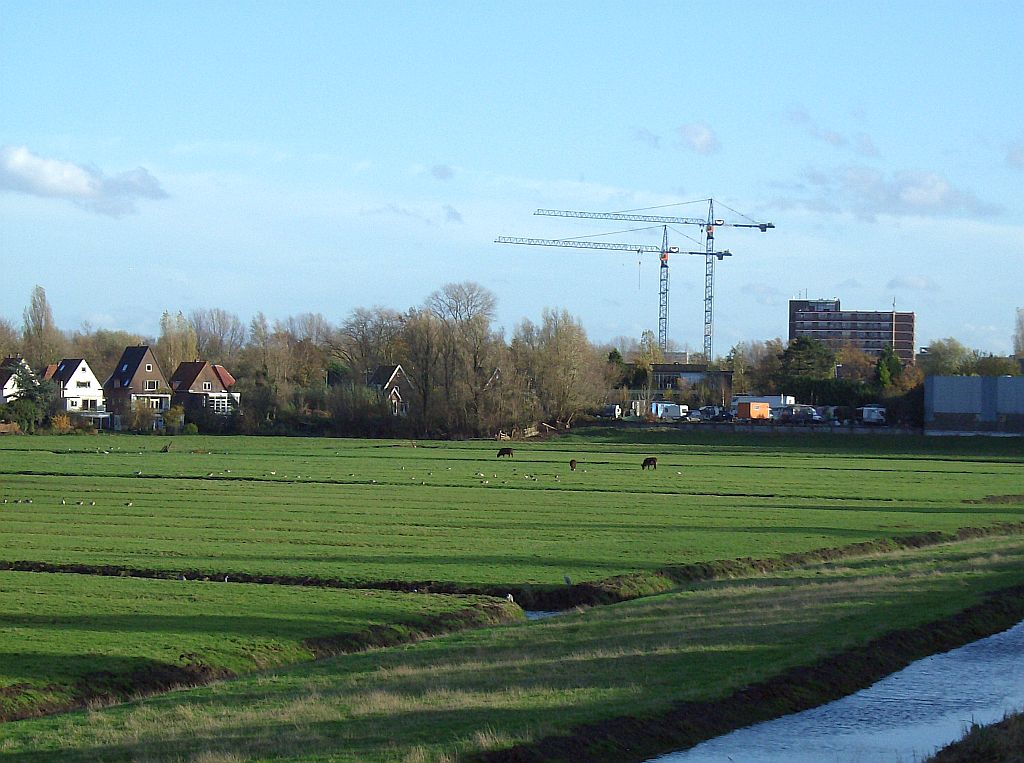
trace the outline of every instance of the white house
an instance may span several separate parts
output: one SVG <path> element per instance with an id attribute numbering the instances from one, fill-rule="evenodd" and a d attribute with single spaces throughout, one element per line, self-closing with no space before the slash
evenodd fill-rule
<path id="1" fill-rule="evenodd" d="M 11 402 L 11 398 L 16 395 L 19 390 L 16 377 L 16 373 L 19 366 L 27 370 L 31 370 L 25 360 L 20 357 L 7 357 L 0 364 L 0 404 L 5 404 Z"/>
<path id="2" fill-rule="evenodd" d="M 44 380 L 52 380 L 57 386 L 59 392 L 61 409 L 70 413 L 81 413 L 101 411 L 105 410 L 104 394 L 102 386 L 98 381 L 86 360 L 79 358 L 65 358 L 57 364 L 48 366 L 43 373 Z"/>

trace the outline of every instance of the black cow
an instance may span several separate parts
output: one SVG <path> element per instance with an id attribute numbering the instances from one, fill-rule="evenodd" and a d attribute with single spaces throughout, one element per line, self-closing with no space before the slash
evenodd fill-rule
<path id="1" fill-rule="evenodd" d="M 577 467 L 577 463 L 576 459 L 571 459 L 569 463 L 570 469 L 571 471 L 575 471 Z"/>
<path id="2" fill-rule="evenodd" d="M 643 460 L 642 465 L 642 469 L 646 470 L 647 468 L 656 469 L 657 467 L 657 457 L 648 457 Z"/>
<path id="3" fill-rule="evenodd" d="M 513 448 L 503 447 L 505 448 L 500 448 L 497 454 L 497 458 L 506 457 L 513 457 Z"/>

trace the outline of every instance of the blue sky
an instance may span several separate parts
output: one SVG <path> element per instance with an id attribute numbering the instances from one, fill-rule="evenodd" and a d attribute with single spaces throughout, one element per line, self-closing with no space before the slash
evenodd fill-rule
<path id="1" fill-rule="evenodd" d="M 447 282 L 473 279 L 498 295 L 498 324 L 510 332 L 523 317 L 538 321 L 545 307 L 564 308 L 581 318 L 595 342 L 657 329 L 658 271 L 656 255 L 497 245 L 496 235 L 563 237 L 605 233 L 630 226 L 532 216 L 536 208 L 616 211 L 713 198 L 749 217 L 774 221 L 775 231 L 720 230 L 716 244 L 735 253 L 717 267 L 715 349 L 721 355 L 736 341 L 784 336 L 789 297 L 838 297 L 849 308 L 916 310 L 919 346 L 948 335 L 988 352 L 1009 353 L 1016 307 L 1024 305 L 1024 54 L 1024 11 L 1019 3 L 636 3 L 604 2 L 60 3 L 0 1 L 0 315 L 19 324 L 33 285 L 44 285 L 59 326 L 121 328 L 155 335 L 161 312 L 220 306 L 248 319 L 259 309 L 272 318 L 314 311 L 341 322 L 354 307 L 383 305 L 404 311 Z M 671 262 L 670 340 L 700 350 L 703 324 L 703 259 L 679 256 Z M 657 244 L 658 232 L 636 232 L 605 240 Z M 704 205 L 677 206 L 679 216 L 703 216 Z M 672 244 L 696 248 L 674 232 Z"/>

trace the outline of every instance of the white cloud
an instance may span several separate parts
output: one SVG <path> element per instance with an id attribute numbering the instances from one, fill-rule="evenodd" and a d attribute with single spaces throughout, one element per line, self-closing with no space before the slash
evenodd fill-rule
<path id="1" fill-rule="evenodd" d="M 710 126 L 703 122 L 695 122 L 678 127 L 678 132 L 685 145 L 695 152 L 702 155 L 709 155 L 719 150 L 720 145 L 714 131 Z"/>
<path id="2" fill-rule="evenodd" d="M 927 276 L 915 275 L 909 276 L 901 276 L 893 278 L 887 283 L 886 288 L 891 289 L 898 289 L 918 291 L 939 291 L 940 287 L 934 280 Z"/>
<path id="3" fill-rule="evenodd" d="M 454 175 L 454 170 L 449 165 L 439 164 L 432 167 L 430 171 L 431 175 L 436 179 L 441 180 L 446 180 L 451 179 Z"/>
<path id="4" fill-rule="evenodd" d="M 805 173 L 805 179 L 816 196 L 788 202 L 794 205 L 817 210 L 830 208 L 852 213 L 872 221 L 878 214 L 905 215 L 920 215 L 934 217 L 963 215 L 987 216 L 999 213 L 1001 208 L 983 201 L 969 191 L 958 189 L 945 176 L 933 171 L 903 170 L 889 176 L 876 169 L 861 165 L 850 165 L 829 170 L 808 169 Z"/>
<path id="5" fill-rule="evenodd" d="M 136 211 L 135 201 L 142 198 L 159 199 L 168 197 L 158 181 L 145 169 L 140 167 L 108 178 L 98 169 L 60 160 L 44 158 L 35 154 L 25 146 L 2 146 L 0 150 L 0 190 L 14 191 L 44 198 L 56 198 L 70 201 L 87 210 L 116 217 Z"/>
<path id="6" fill-rule="evenodd" d="M 850 277 L 836 285 L 836 290 L 839 291 L 857 289 L 863 289 L 865 285 L 855 278 L 854 277 Z"/>
<path id="7" fill-rule="evenodd" d="M 752 296 L 757 303 L 764 305 L 776 306 L 782 303 L 784 295 L 779 289 L 759 283 L 749 283 L 744 285 L 741 289 L 743 293 Z"/>
<path id="8" fill-rule="evenodd" d="M 796 124 L 802 125 L 807 134 L 836 148 L 850 148 L 859 155 L 866 157 L 878 157 L 880 153 L 870 135 L 864 132 L 858 132 L 850 138 L 844 133 L 818 125 L 807 112 L 802 109 L 794 109 L 789 112 L 789 119 Z"/>
<path id="9" fill-rule="evenodd" d="M 634 139 L 647 145 L 652 148 L 656 149 L 660 148 L 661 137 L 658 135 L 645 128 L 634 128 L 633 133 Z"/>

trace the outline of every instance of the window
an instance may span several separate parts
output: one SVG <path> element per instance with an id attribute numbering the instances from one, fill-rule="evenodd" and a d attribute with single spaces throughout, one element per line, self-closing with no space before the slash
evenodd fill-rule
<path id="1" fill-rule="evenodd" d="M 208 391 L 212 390 L 212 383 L 208 381 L 204 381 L 203 384 L 203 389 L 204 391 Z"/>
<path id="2" fill-rule="evenodd" d="M 147 373 L 152 372 L 153 368 L 152 369 L 152 364 L 146 364 L 146 371 Z"/>
<path id="3" fill-rule="evenodd" d="M 158 381 L 154 380 L 146 379 L 145 382 L 144 389 L 147 391 L 154 391 L 158 389 Z"/>
<path id="4" fill-rule="evenodd" d="M 78 405 L 78 401 L 76 400 L 71 400 L 70 402 L 70 406 L 73 407 L 77 407 Z"/>
<path id="5" fill-rule="evenodd" d="M 90 388 L 91 384 L 89 381 L 77 381 L 76 384 L 77 388 Z"/>
<path id="6" fill-rule="evenodd" d="M 128 364 L 126 363 L 122 365 L 121 371 L 123 372 L 127 372 L 128 366 Z"/>

